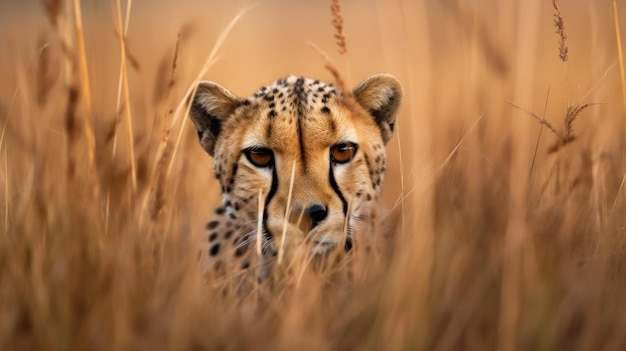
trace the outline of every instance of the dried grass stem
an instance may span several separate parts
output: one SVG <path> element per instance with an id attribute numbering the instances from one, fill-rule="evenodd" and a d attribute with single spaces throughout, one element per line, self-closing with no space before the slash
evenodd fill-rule
<path id="1" fill-rule="evenodd" d="M 560 9 L 557 0 L 553 0 L 552 3 L 555 11 L 553 15 L 554 17 L 554 25 L 556 29 L 556 33 L 560 36 L 559 47 L 559 57 L 563 62 L 567 62 L 568 58 L 568 48 L 566 44 L 567 37 L 565 33 L 565 28 L 563 18 L 561 15 Z"/>

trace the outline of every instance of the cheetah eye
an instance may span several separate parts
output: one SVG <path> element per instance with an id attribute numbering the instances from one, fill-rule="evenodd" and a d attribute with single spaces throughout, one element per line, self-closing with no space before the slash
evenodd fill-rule
<path id="1" fill-rule="evenodd" d="M 270 166 L 273 162 L 273 151 L 267 148 L 257 147 L 252 147 L 244 150 L 244 153 L 246 157 L 251 163 L 257 167 L 266 167 Z"/>
<path id="2" fill-rule="evenodd" d="M 357 145 L 353 143 L 347 142 L 342 142 L 332 146 L 330 149 L 330 155 L 331 161 L 340 164 L 346 163 L 352 160 L 357 150 Z"/>

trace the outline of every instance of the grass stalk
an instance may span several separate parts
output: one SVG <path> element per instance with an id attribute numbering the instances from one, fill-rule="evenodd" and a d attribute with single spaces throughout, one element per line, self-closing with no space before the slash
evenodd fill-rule
<path id="1" fill-rule="evenodd" d="M 142 223 L 143 215 L 151 199 L 152 205 L 151 216 L 154 220 L 163 206 L 164 196 L 164 189 L 170 177 L 176 157 L 176 153 L 180 145 L 184 131 L 188 122 L 188 118 L 183 118 L 179 128 L 175 144 L 171 143 L 170 137 L 172 130 L 178 123 L 181 118 L 188 115 L 192 104 L 186 104 L 190 97 L 195 95 L 198 83 L 200 80 L 217 61 L 217 54 L 231 30 L 233 29 L 236 24 L 252 7 L 247 7 L 238 11 L 218 37 L 215 42 L 211 51 L 198 74 L 183 96 L 174 113 L 171 121 L 165 123 L 164 130 L 157 152 L 157 156 L 153 168 L 154 177 L 151 186 L 151 191 L 146 194 L 142 203 L 142 214 L 139 222 Z M 176 61 L 177 55 L 174 56 Z"/>
<path id="2" fill-rule="evenodd" d="M 256 247 L 256 251 L 260 262 L 262 261 L 263 254 L 262 250 L 263 228 L 263 218 L 264 208 L 263 193 L 261 188 L 259 188 L 258 193 L 257 221 Z M 262 262 L 260 266 L 262 266 Z"/>
<path id="3" fill-rule="evenodd" d="M 9 184 L 10 180 L 8 171 L 9 167 L 9 163 L 8 161 L 9 157 L 9 153 L 8 153 L 5 148 L 4 152 L 5 156 L 5 175 L 4 173 L 5 181 L 5 233 L 8 233 L 9 229 L 9 198 L 10 200 Z"/>
<path id="4" fill-rule="evenodd" d="M 621 86 L 622 98 L 623 110 L 622 115 L 624 118 L 623 124 L 624 126 L 624 136 L 626 140 L 626 73 L 621 37 L 621 33 L 619 21 L 619 14 L 616 0 L 612 0 L 612 7 L 616 40 L 616 44 L 618 52 L 618 56 L 620 71 L 620 82 Z M 622 178 L 621 184 L 619 190 L 626 200 L 626 192 L 623 191 L 626 180 L 626 172 Z M 616 206 L 614 204 L 613 208 Z"/>
<path id="5" fill-rule="evenodd" d="M 82 95 L 87 113 L 85 120 L 85 134 L 87 141 L 87 154 L 89 158 L 89 165 L 94 175 L 95 173 L 95 139 L 92 120 L 93 116 L 93 109 L 90 86 L 88 66 L 85 47 L 81 5 L 80 0 L 73 0 L 74 27 L 76 36 L 76 45 L 80 83 Z"/>
<path id="6" fill-rule="evenodd" d="M 177 124 L 180 118 L 188 115 L 191 104 L 186 104 L 189 98 L 195 94 L 197 87 L 197 83 L 201 78 L 205 76 L 212 66 L 219 60 L 217 55 L 228 35 L 243 16 L 252 9 L 252 5 L 237 12 L 237 13 L 222 31 L 216 40 L 211 51 L 206 60 L 199 73 L 196 77 L 193 84 L 188 89 L 184 97 L 179 104 L 174 114 L 174 118 L 170 125 L 172 127 Z M 183 118 L 181 125 L 179 129 L 169 162 L 166 174 L 169 176 L 171 172 L 177 151 L 179 148 L 183 133 L 188 122 L 188 118 Z M 184 108 L 184 115 L 182 112 Z"/>
<path id="7" fill-rule="evenodd" d="M 292 165 L 287 202 L 285 209 L 285 213 L 284 217 L 285 221 L 283 227 L 281 238 L 280 246 L 278 254 L 278 264 L 282 263 L 284 256 L 285 247 L 287 232 L 287 228 L 289 223 L 291 208 L 291 204 L 293 188 L 294 184 L 296 163 L 295 159 Z"/>
<path id="8" fill-rule="evenodd" d="M 134 147 L 134 138 L 132 118 L 128 83 L 126 42 L 130 15 L 130 11 L 132 4 L 132 0 L 127 0 L 126 16 L 124 25 L 122 25 L 122 21 L 121 0 L 116 0 L 116 28 L 120 49 L 120 70 L 119 74 L 116 110 L 117 113 L 123 113 L 126 123 L 127 138 L 131 172 L 131 178 L 132 192 L 137 191 L 137 180 L 136 161 Z M 117 130 L 118 124 L 115 122 L 115 126 L 112 152 L 115 157 L 117 145 Z M 122 94 L 124 98 L 122 105 Z"/>
<path id="9" fill-rule="evenodd" d="M 544 125 L 545 124 L 540 124 L 540 129 L 538 134 L 536 143 L 531 163 L 529 174 L 529 179 L 532 175 L 535 164 L 536 159 L 540 141 L 541 136 Z M 548 104 L 550 93 L 550 89 L 548 89 L 543 114 L 541 120 L 545 120 Z"/>
<path id="10" fill-rule="evenodd" d="M 618 53 L 618 57 L 620 70 L 620 80 L 622 96 L 624 123 L 625 129 L 626 127 L 626 74 L 623 51 L 621 37 L 621 33 L 619 21 L 619 14 L 616 0 L 612 0 L 612 9 L 613 13 L 614 27 L 616 39 L 616 45 Z M 624 132 L 625 139 L 626 137 L 626 128 Z"/>

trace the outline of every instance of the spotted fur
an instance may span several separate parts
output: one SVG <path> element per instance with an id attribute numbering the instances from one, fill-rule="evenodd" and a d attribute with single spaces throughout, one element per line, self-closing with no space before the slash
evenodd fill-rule
<path id="1" fill-rule="evenodd" d="M 300 77 L 291 76 L 264 87 L 248 98 L 239 98 L 216 83 L 205 81 L 199 83 L 190 111 L 190 116 L 197 130 L 200 144 L 214 160 L 214 171 L 221 187 L 222 203 L 214 212 L 214 218 L 207 224 L 201 252 L 205 266 L 215 268 L 233 264 L 246 269 L 255 255 L 252 249 L 256 246 L 260 188 L 262 193 L 262 261 L 267 275 L 279 250 L 284 249 L 286 254 L 304 246 L 307 252 L 318 255 L 338 247 L 350 251 L 353 240 L 373 232 L 376 224 L 379 194 L 386 166 L 385 144 L 391 139 L 402 94 L 399 82 L 392 75 L 380 74 L 369 78 L 355 88 L 351 94 L 345 94 L 331 84 Z M 266 166 L 253 163 L 259 154 L 265 162 L 269 153 L 271 160 Z M 353 157 L 346 162 L 337 161 L 352 153 Z M 289 197 L 292 170 L 294 175 L 292 193 Z M 282 247 L 284 228 L 287 233 Z"/>

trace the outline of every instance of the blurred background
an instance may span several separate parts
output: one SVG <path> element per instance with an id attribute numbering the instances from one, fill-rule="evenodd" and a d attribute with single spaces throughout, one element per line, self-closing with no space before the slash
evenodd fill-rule
<path id="1" fill-rule="evenodd" d="M 333 78 L 324 67 L 324 61 L 308 44 L 313 43 L 329 54 L 354 86 L 371 74 L 385 72 L 395 74 L 403 84 L 406 96 L 399 121 L 399 137 L 407 156 L 415 153 L 421 158 L 446 157 L 470 126 L 479 119 L 484 143 L 503 138 L 510 128 L 517 129 L 534 141 L 541 127 L 529 115 L 508 105 L 508 100 L 541 116 L 546 106 L 546 118 L 560 128 L 568 103 L 595 103 L 577 124 L 582 136 L 602 145 L 613 145 L 623 139 L 619 78 L 615 33 L 610 2 L 579 1 L 563 4 L 561 9 L 565 22 L 569 59 L 566 65 L 558 57 L 559 38 L 553 24 L 552 1 L 483 1 L 473 4 L 454 1 L 343 1 L 343 8 L 348 49 L 347 61 L 338 55 L 334 42 L 329 3 L 321 1 L 157 1 L 133 1 L 127 32 L 127 50 L 137 65 L 128 69 L 132 113 L 135 128 L 152 127 L 158 91 L 167 79 L 177 36 L 181 32 L 179 60 L 173 98 L 180 99 L 200 70 L 219 34 L 239 11 L 247 9 L 244 16 L 234 27 L 219 51 L 219 59 L 203 78 L 218 82 L 240 96 L 248 96 L 258 88 L 286 75 L 295 74 L 329 81 Z M 42 45 L 48 45 L 53 53 L 57 37 L 48 20 L 42 1 L 0 1 L 0 40 L 2 63 L 0 68 L 2 101 L 5 106 L 12 99 L 18 84 L 17 71 L 32 72 Z M 120 51 L 115 26 L 116 16 L 114 2 L 93 0 L 82 4 L 87 59 L 96 121 L 115 117 Z M 405 176 L 414 176 L 421 172 L 416 164 L 404 164 Z M 398 183 L 398 166 L 391 169 L 387 182 Z M 385 192 L 385 203 L 392 203 L 399 195 L 393 190 Z M 398 146 L 392 142 L 389 149 L 391 160 L 397 160 Z M 553 143 L 551 136 L 544 136 L 541 143 Z M 524 146 L 533 149 L 534 142 Z"/>
<path id="2" fill-rule="evenodd" d="M 555 2 L 544 0 L 405 0 L 391 1 L 349 0 L 341 2 L 347 46 L 345 57 L 338 53 L 329 2 L 294 0 L 240 1 L 134 1 L 126 18 L 127 1 L 80 1 L 86 55 L 80 53 L 74 14 L 76 1 L 0 0 L 0 122 L 4 129 L 0 143 L 0 168 L 3 236 L 0 245 L 0 299 L 7 312 L 0 320 L 0 346 L 38 348 L 51 344 L 60 349 L 75 348 L 248 348 L 252 345 L 265 348 L 478 349 L 625 349 L 626 261 L 624 175 L 625 115 L 618 47 L 616 21 L 626 26 L 626 1 L 609 1 L 583 0 L 557 2 L 567 39 L 561 39 L 555 26 Z M 387 71 L 400 79 L 405 93 L 394 137 L 387 147 L 390 162 L 381 200 L 386 209 L 399 213 L 399 225 L 388 254 L 370 264 L 351 285 L 322 283 L 307 293 L 288 282 L 248 298 L 257 308 L 245 309 L 233 295 L 217 293 L 194 273 L 191 245 L 181 245 L 178 238 L 197 235 L 219 197 L 210 159 L 199 146 L 193 128 L 177 109 L 232 19 L 241 14 L 217 52 L 218 59 L 201 78 L 217 82 L 242 98 L 281 77 L 293 74 L 332 82 L 333 78 L 312 43 L 328 54 L 351 87 L 373 74 Z M 126 75 L 122 74 L 118 8 L 126 27 Z M 165 151 L 164 131 L 169 127 L 171 145 L 182 131 L 173 156 Z M 89 127 L 93 126 L 95 167 L 89 167 Z M 172 170 L 163 178 L 159 161 L 172 157 Z M 84 186 L 74 185 L 96 174 L 95 181 Z M 319 293 L 332 284 L 332 297 Z M 567 60 L 559 57 L 560 48 L 567 47 Z M 127 77 L 128 94 L 119 93 Z M 174 84 L 169 84 L 175 55 Z M 82 57 L 88 70 L 78 72 Z"/>

